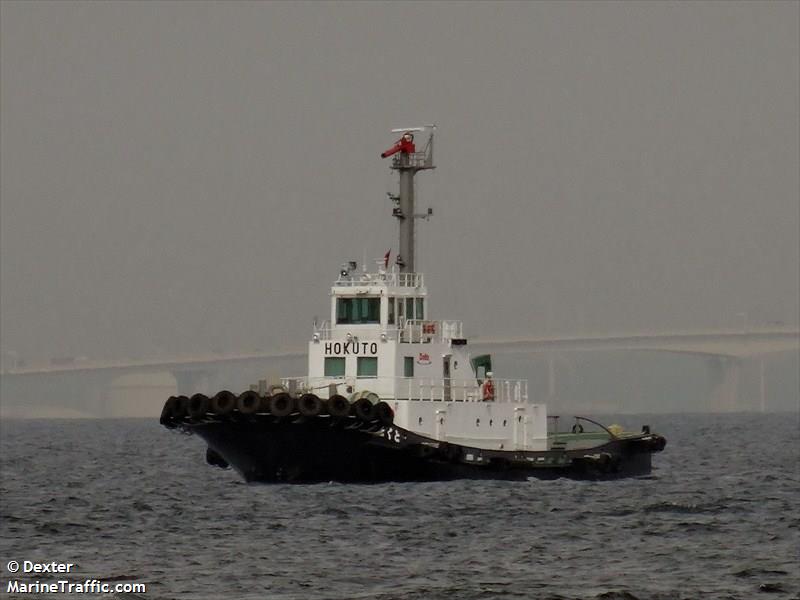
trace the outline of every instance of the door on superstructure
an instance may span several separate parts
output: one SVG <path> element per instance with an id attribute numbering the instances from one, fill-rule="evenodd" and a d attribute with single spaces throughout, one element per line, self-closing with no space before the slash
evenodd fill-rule
<path id="1" fill-rule="evenodd" d="M 451 381 L 451 368 L 450 363 L 451 359 L 451 355 L 445 355 L 443 358 L 443 401 L 451 401 L 452 394 Z"/>

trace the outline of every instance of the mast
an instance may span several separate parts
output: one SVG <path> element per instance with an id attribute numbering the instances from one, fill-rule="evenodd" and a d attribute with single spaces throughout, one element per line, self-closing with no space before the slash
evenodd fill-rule
<path id="1" fill-rule="evenodd" d="M 397 260 L 401 273 L 415 273 L 415 219 L 420 218 L 427 218 L 431 213 L 420 215 L 415 214 L 414 178 L 418 171 L 433 169 L 433 141 L 435 125 L 402 129 L 392 129 L 393 133 L 403 133 L 403 137 L 395 143 L 393 147 L 382 154 L 383 158 L 394 155 L 390 168 L 399 172 L 399 195 L 390 197 L 397 203 L 392 215 L 399 221 L 399 251 Z M 413 132 L 428 133 L 428 138 L 422 151 L 417 151 Z"/>

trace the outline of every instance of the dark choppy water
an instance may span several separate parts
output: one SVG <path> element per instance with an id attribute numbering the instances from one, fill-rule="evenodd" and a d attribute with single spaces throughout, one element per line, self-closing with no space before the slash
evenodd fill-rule
<path id="1" fill-rule="evenodd" d="M 408 600 L 521 598 L 540 599 L 705 599 L 800 598 L 798 416 L 794 415 L 758 415 L 625 417 L 616 420 L 635 428 L 647 421 L 670 439 L 666 451 L 656 458 L 653 478 L 606 483 L 561 481 L 520 483 L 470 481 L 427 484 L 272 486 L 242 484 L 235 473 L 206 466 L 201 439 L 164 430 L 153 421 L 7 421 L 1 424 L 2 490 L 0 534 L 0 596 L 7 596 L 7 560 L 70 561 L 79 565 L 75 578 L 148 582 L 147 598 L 369 599 Z"/>

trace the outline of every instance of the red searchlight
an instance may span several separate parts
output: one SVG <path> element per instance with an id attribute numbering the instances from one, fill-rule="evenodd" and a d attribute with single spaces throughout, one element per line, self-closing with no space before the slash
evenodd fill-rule
<path id="1" fill-rule="evenodd" d="M 414 135 L 410 132 L 406 132 L 391 148 L 381 154 L 381 158 L 386 158 L 400 152 L 406 154 L 410 154 L 415 152 Z"/>

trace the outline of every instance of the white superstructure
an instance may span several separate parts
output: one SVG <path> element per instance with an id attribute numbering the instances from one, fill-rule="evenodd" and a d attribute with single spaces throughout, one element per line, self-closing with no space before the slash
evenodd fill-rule
<path id="1" fill-rule="evenodd" d="M 484 387 L 490 363 L 487 356 L 471 359 L 460 321 L 432 319 L 429 313 L 428 294 L 422 273 L 408 272 L 408 264 L 413 265 L 413 243 L 404 242 L 404 229 L 415 219 L 412 191 L 410 199 L 403 193 L 413 189 L 412 177 L 419 170 L 432 168 L 432 130 L 424 153 L 398 154 L 391 167 L 401 172 L 401 189 L 393 215 L 401 221 L 401 248 L 407 255 L 390 268 L 383 260 L 375 272 L 358 271 L 355 263 L 347 263 L 331 289 L 330 319 L 315 327 L 308 349 L 308 377 L 284 379 L 283 383 L 293 391 L 313 393 L 324 399 L 338 393 L 350 399 L 366 396 L 375 402 L 383 400 L 393 408 L 395 426 L 436 440 L 485 449 L 522 450 L 547 450 L 547 418 L 545 405 L 529 403 L 527 381 L 492 379 L 494 392 L 487 402 Z"/>

